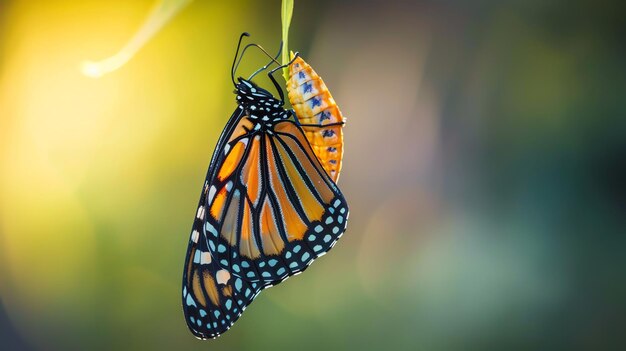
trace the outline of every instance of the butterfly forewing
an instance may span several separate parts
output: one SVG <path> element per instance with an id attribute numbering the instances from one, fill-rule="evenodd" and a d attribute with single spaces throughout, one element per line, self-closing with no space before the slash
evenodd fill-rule
<path id="1" fill-rule="evenodd" d="M 208 249 L 204 235 L 196 231 L 193 235 L 184 275 L 183 292 L 183 307 L 189 329 L 199 338 L 214 338 L 227 331 L 262 289 L 259 284 L 249 282 L 234 275 L 216 263 Z M 194 238 L 198 238 L 198 243 L 193 242 Z"/>
<path id="2" fill-rule="evenodd" d="M 187 252 L 183 277 L 183 308 L 187 325 L 194 335 L 203 339 L 216 337 L 228 330 L 258 294 L 262 288 L 261 284 L 250 282 L 235 275 L 229 270 L 217 264 L 210 248 L 215 246 L 215 239 L 207 236 L 205 225 L 208 214 L 206 204 L 211 188 L 207 179 L 204 187 L 194 221 Z M 226 130 L 233 129 L 228 127 L 239 120 L 241 113 L 236 112 L 227 126 Z M 218 151 L 222 149 L 226 141 L 223 135 L 218 143 Z M 218 160 L 223 162 L 224 158 L 214 154 L 212 164 Z M 208 178 L 212 173 L 210 168 Z"/>

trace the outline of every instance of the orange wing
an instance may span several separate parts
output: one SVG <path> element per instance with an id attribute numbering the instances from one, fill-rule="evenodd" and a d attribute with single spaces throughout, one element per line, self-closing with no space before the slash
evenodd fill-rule
<path id="1" fill-rule="evenodd" d="M 263 288 L 261 284 L 250 282 L 235 275 L 231 270 L 220 266 L 211 251 L 210 247 L 215 247 L 215 243 L 206 236 L 205 227 L 206 219 L 223 213 L 223 205 L 230 188 L 225 182 L 237 169 L 246 148 L 235 143 L 245 135 L 252 122 L 243 116 L 241 110 L 236 110 L 226 128 L 230 131 L 231 123 L 235 126 L 230 134 L 226 133 L 221 137 L 211 163 L 194 221 L 188 247 L 183 276 L 182 304 L 188 327 L 195 336 L 202 339 L 215 338 L 229 329 Z M 213 198 L 213 206 L 207 211 L 207 198 Z M 218 164 L 222 164 L 217 173 L 212 167 Z M 210 177 L 214 177 L 212 184 L 208 181 Z M 219 186 L 220 192 L 215 191 Z"/>
<path id="2" fill-rule="evenodd" d="M 208 240 L 209 249 L 218 264 L 224 269 L 251 282 L 257 282 L 263 287 L 276 284 L 287 277 L 302 271 L 317 257 L 329 250 L 345 230 L 348 211 L 346 202 L 341 193 L 322 167 L 300 127 L 292 119 L 276 123 L 269 131 L 258 130 L 251 126 L 252 122 L 244 115 L 225 144 L 221 162 L 217 162 L 213 180 L 207 183 L 206 216 L 202 214 L 204 222 L 202 229 Z M 199 207 L 199 213 L 205 210 Z"/>
<path id="3" fill-rule="evenodd" d="M 337 105 L 322 79 L 301 57 L 297 57 L 288 68 L 290 77 L 287 83 L 288 96 L 291 104 L 294 109 L 312 149 L 324 168 L 334 182 L 338 181 L 342 165 L 343 149 L 343 135 L 342 126 L 335 123 L 343 123 L 344 119 Z M 308 125 L 320 125 L 318 126 L 306 126 Z"/>

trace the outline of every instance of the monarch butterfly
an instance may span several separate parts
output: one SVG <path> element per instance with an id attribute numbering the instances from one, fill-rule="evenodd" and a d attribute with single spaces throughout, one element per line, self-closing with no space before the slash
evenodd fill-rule
<path id="1" fill-rule="evenodd" d="M 235 87 L 237 107 L 224 128 L 211 159 L 193 224 L 183 272 L 182 304 L 188 327 L 195 336 L 202 339 L 215 338 L 229 329 L 246 308 L 261 291 L 305 270 L 313 261 L 331 249 L 346 229 L 348 214 L 348 206 L 341 192 L 326 172 L 310 145 L 293 110 L 284 109 L 284 93 L 272 74 L 282 66 L 268 71 L 268 76 L 278 91 L 279 99 L 250 80 L 274 62 L 275 58 L 247 79 L 239 77 L 235 82 L 236 63 L 243 37 L 249 34 L 243 33 L 240 38 L 231 70 L 231 78 Z M 255 46 L 271 57 L 257 44 L 249 44 L 243 49 L 239 62 L 248 47 Z"/>
<path id="2" fill-rule="evenodd" d="M 340 110 L 322 79 L 302 58 L 291 53 L 293 62 L 289 66 L 289 79 L 287 83 L 288 96 L 291 104 L 312 147 L 315 154 L 330 177 L 337 183 L 341 171 L 343 152 L 343 133 L 342 128 L 344 120 Z"/>

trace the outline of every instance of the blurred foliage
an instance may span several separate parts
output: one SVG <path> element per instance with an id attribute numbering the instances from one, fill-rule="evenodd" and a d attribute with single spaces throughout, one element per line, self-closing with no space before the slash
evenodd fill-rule
<path id="1" fill-rule="evenodd" d="M 271 52 L 277 50 L 281 36 L 280 1 L 194 1 L 183 10 L 122 68 L 97 80 L 82 76 L 78 66 L 83 59 L 105 57 L 119 50 L 144 20 L 154 1 L 0 1 L 0 338 L 7 349 L 59 350 L 170 349 L 398 349 L 415 350 L 616 349 L 623 344 L 626 323 L 623 239 L 626 232 L 626 137 L 626 54 L 623 4 L 615 1 L 343 1 L 298 1 L 290 30 L 290 48 L 299 51 L 325 80 L 348 119 L 341 186 L 351 206 L 350 225 L 339 246 L 304 273 L 262 294 L 228 333 L 214 341 L 199 342 L 187 331 L 181 310 L 180 281 L 191 222 L 206 169 L 219 133 L 235 106 L 229 69 L 239 33 L 247 31 Z M 239 69 L 242 76 L 257 69 L 267 58 L 251 51 Z"/>

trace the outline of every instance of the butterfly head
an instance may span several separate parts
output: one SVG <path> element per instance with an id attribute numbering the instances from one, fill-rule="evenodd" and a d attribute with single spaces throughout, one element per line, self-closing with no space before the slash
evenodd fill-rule
<path id="1" fill-rule="evenodd" d="M 250 109 L 256 110 L 257 109 L 268 112 L 282 110 L 283 108 L 283 103 L 277 99 L 268 91 L 258 86 L 251 81 L 240 77 L 236 86 L 236 97 L 238 104 L 247 110 Z"/>

